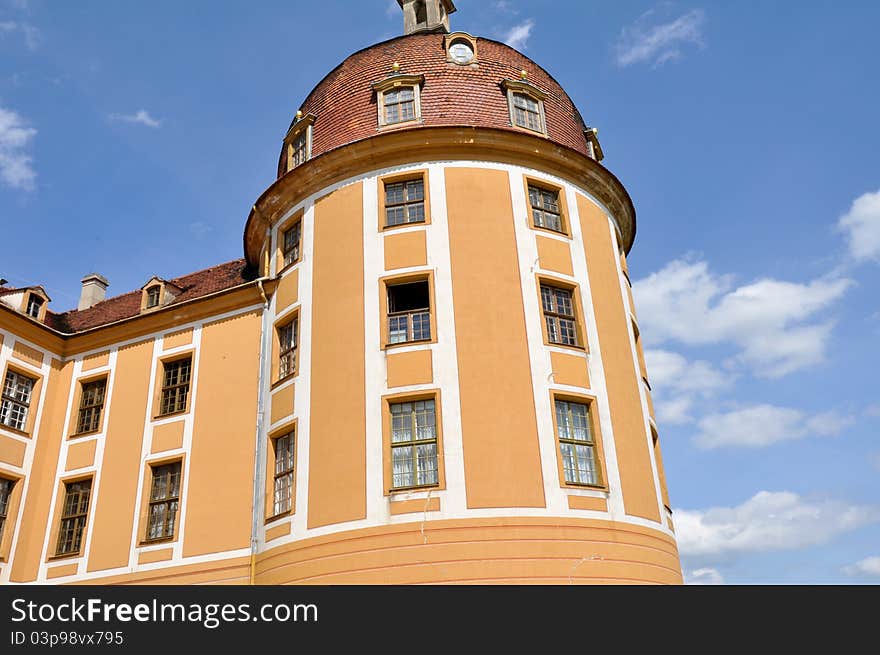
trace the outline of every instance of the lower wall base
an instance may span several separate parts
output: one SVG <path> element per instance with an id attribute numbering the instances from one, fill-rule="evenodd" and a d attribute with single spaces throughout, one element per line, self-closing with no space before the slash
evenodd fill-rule
<path id="1" fill-rule="evenodd" d="M 517 518 L 417 522 L 346 532 L 283 544 L 257 555 L 256 580 L 259 584 L 642 584 L 682 584 L 682 577 L 678 552 L 674 540 L 662 532 L 622 523 L 572 519 Z"/>

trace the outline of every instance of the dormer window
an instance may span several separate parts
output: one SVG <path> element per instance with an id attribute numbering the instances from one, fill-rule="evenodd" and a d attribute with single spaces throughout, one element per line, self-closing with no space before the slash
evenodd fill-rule
<path id="1" fill-rule="evenodd" d="M 26 312 L 30 316 L 36 319 L 40 318 L 41 309 L 44 304 L 44 300 L 36 294 L 30 294 L 27 305 Z"/>
<path id="2" fill-rule="evenodd" d="M 297 117 L 291 126 L 285 139 L 285 151 L 286 163 L 285 172 L 290 170 L 308 161 L 311 157 L 312 126 L 316 117 L 312 114 L 302 116 L 302 112 L 298 112 Z"/>
<path id="3" fill-rule="evenodd" d="M 141 288 L 142 293 L 141 308 L 142 312 L 158 309 L 168 305 L 184 290 L 173 283 L 154 276 Z"/>
<path id="4" fill-rule="evenodd" d="M 508 95 L 508 99 L 511 125 L 547 135 L 543 101 L 548 95 L 526 81 L 504 80 L 503 85 Z"/>
<path id="5" fill-rule="evenodd" d="M 160 302 L 161 287 L 159 285 L 155 285 L 150 287 L 146 291 L 146 299 L 145 308 L 149 309 L 158 306 Z"/>
<path id="6" fill-rule="evenodd" d="M 475 63 L 477 57 L 476 53 L 477 49 L 477 39 L 466 32 L 456 32 L 445 37 L 445 42 L 447 54 L 447 61 L 460 65 L 467 65 Z"/>
<path id="7" fill-rule="evenodd" d="M 383 127 L 421 120 L 420 87 L 424 79 L 422 75 L 411 75 L 395 74 L 384 80 L 373 84 L 377 94 L 378 116 L 379 128 Z"/>

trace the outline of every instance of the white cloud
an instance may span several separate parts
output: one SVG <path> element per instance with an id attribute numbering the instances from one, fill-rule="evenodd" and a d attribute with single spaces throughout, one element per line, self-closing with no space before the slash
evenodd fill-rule
<path id="1" fill-rule="evenodd" d="M 111 114 L 109 117 L 111 120 L 136 124 L 140 124 L 152 128 L 159 128 L 162 122 L 152 117 L 147 110 L 142 109 L 133 114 Z"/>
<path id="2" fill-rule="evenodd" d="M 192 235 L 197 239 L 201 240 L 205 238 L 209 233 L 213 231 L 213 227 L 209 224 L 201 221 L 197 221 L 189 224 L 189 229 Z"/>
<path id="3" fill-rule="evenodd" d="M 740 554 L 795 549 L 825 543 L 841 534 L 880 520 L 880 508 L 854 505 L 828 499 L 809 500 L 791 492 L 775 492 L 761 491 L 737 507 L 718 507 L 705 510 L 675 510 L 676 535 L 680 551 L 684 556 L 695 557 L 727 556 Z"/>
<path id="4" fill-rule="evenodd" d="M 630 26 L 623 29 L 616 44 L 616 59 L 618 66 L 623 67 L 642 62 L 652 61 L 655 67 L 682 57 L 682 45 L 693 45 L 703 47 L 704 41 L 702 30 L 705 17 L 703 10 L 695 9 L 667 22 L 659 22 L 654 9 L 645 13 Z"/>
<path id="5" fill-rule="evenodd" d="M 805 284 L 787 282 L 771 279 L 761 279 L 748 285 L 734 288 L 730 277 L 712 274 L 704 261 L 674 260 L 659 271 L 634 283 L 633 290 L 639 310 L 642 333 L 648 342 L 659 343 L 671 340 L 690 345 L 729 343 L 737 345 L 740 350 L 736 360 L 751 367 L 758 376 L 779 377 L 822 361 L 833 324 L 831 320 L 817 321 L 814 316 L 842 297 L 852 283 L 849 279 L 817 279 Z"/>
<path id="6" fill-rule="evenodd" d="M 704 360 L 690 361 L 678 353 L 661 349 L 646 349 L 644 353 L 649 376 L 654 394 L 658 420 L 665 424 L 682 424 L 692 422 L 693 419 L 689 412 L 697 397 L 706 398 L 714 396 L 718 391 L 730 387 L 735 376 L 720 372 L 710 363 Z"/>
<path id="7" fill-rule="evenodd" d="M 32 166 L 33 159 L 30 153 L 30 147 L 33 137 L 38 133 L 35 129 L 27 126 L 23 118 L 15 112 L 0 107 L 0 181 L 9 187 L 27 190 L 33 190 L 36 177 L 36 173 Z"/>
<path id="8" fill-rule="evenodd" d="M 41 42 L 41 33 L 37 28 L 27 23 L 11 21 L 0 22 L 0 36 L 13 34 L 17 33 L 21 34 L 28 49 L 32 51 L 36 50 L 39 46 Z"/>
<path id="9" fill-rule="evenodd" d="M 866 193 L 857 198 L 853 203 L 848 213 L 841 217 L 838 222 L 838 229 L 846 234 L 850 253 L 856 261 L 874 260 L 880 263 L 880 191 L 873 193 Z"/>
<path id="10" fill-rule="evenodd" d="M 723 585 L 724 581 L 723 577 L 717 569 L 707 567 L 689 571 L 685 571 L 684 576 L 685 584 L 692 585 Z"/>
<path id="11" fill-rule="evenodd" d="M 515 15 L 519 13 L 518 9 L 515 8 L 509 0 L 495 0 L 493 3 L 493 8 L 497 11 L 501 12 Z"/>
<path id="12" fill-rule="evenodd" d="M 843 572 L 852 576 L 880 576 L 880 557 L 869 557 L 861 560 L 852 565 L 842 568 Z"/>
<path id="13" fill-rule="evenodd" d="M 526 45 L 534 26 L 534 19 L 528 19 L 521 23 L 513 27 L 503 36 L 502 41 L 511 47 L 518 50 L 522 50 L 526 49 Z"/>
<path id="14" fill-rule="evenodd" d="M 874 417 L 880 417 L 880 404 L 873 404 L 866 408 L 865 412 L 867 416 Z"/>
<path id="15" fill-rule="evenodd" d="M 715 413 L 706 416 L 699 421 L 700 433 L 694 438 L 694 442 L 699 448 L 708 449 L 723 447 L 758 448 L 764 447 L 783 441 L 794 440 L 812 436 L 836 436 L 853 423 L 853 419 L 830 412 L 808 416 L 800 410 L 766 404 L 758 404 L 723 413 Z"/>

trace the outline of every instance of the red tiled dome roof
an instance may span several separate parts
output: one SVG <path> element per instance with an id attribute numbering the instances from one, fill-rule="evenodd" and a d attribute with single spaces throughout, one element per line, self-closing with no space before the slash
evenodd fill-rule
<path id="1" fill-rule="evenodd" d="M 520 71 L 527 71 L 527 82 L 547 94 L 544 105 L 548 137 L 552 141 L 587 155 L 585 124 L 574 104 L 553 77 L 527 57 L 507 45 L 487 39 L 478 38 L 476 65 L 460 65 L 447 61 L 444 34 L 431 33 L 403 36 L 371 46 L 350 56 L 325 77 L 307 97 L 301 108 L 303 115 L 313 114 L 315 118 L 312 136 L 312 158 L 344 145 L 377 135 L 378 125 L 376 95 L 371 84 L 392 75 L 392 64 L 399 62 L 401 74 L 425 76 L 420 94 L 422 121 L 400 129 L 416 129 L 420 127 L 451 126 L 485 127 L 520 130 L 511 126 L 507 97 L 502 85 L 503 79 L 520 80 Z M 279 164 L 279 177 L 286 171 Z"/>

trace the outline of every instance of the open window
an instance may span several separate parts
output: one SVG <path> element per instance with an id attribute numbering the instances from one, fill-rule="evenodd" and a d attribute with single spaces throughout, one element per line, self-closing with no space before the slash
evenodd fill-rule
<path id="1" fill-rule="evenodd" d="M 431 302 L 430 284 L 428 279 L 387 284 L 387 344 L 396 344 L 421 341 L 430 341 L 432 337 Z"/>

